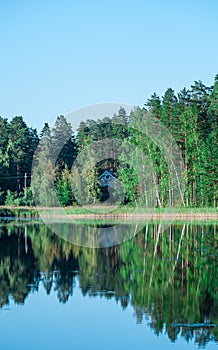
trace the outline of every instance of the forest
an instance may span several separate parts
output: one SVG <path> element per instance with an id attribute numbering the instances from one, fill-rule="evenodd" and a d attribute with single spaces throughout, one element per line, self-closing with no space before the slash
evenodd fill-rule
<path id="1" fill-rule="evenodd" d="M 136 207 L 171 207 L 175 206 L 194 207 L 217 207 L 218 193 L 218 75 L 216 75 L 213 86 L 207 86 L 201 81 L 195 81 L 189 89 L 185 88 L 177 93 L 171 88 L 167 89 L 164 96 L 160 97 L 155 93 L 147 100 L 142 108 L 136 106 L 128 116 L 123 107 L 111 118 L 103 116 L 97 120 L 91 120 L 88 115 L 83 117 L 85 121 L 81 122 L 77 130 L 73 130 L 72 126 L 64 116 L 58 116 L 53 127 L 46 123 L 40 133 L 25 123 L 22 116 L 15 116 L 10 121 L 0 116 L 0 205 L 24 205 L 31 206 L 35 203 L 47 206 L 65 206 L 98 203 L 128 205 Z M 169 165 L 161 148 L 152 138 L 138 130 L 138 125 L 142 125 L 148 118 L 155 121 L 157 127 L 164 125 L 172 137 L 181 156 L 183 164 L 183 171 L 176 177 L 181 176 L 179 188 L 175 189 L 171 176 Z M 114 188 L 102 187 L 99 182 L 99 176 L 106 170 L 114 175 L 117 184 Z"/>

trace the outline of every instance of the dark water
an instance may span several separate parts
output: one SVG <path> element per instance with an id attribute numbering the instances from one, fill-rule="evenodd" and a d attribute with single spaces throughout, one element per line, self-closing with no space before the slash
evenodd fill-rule
<path id="1" fill-rule="evenodd" d="M 46 226 L 41 224 L 2 222 L 0 229 L 0 349 L 20 349 L 24 350 L 39 349 L 171 349 L 194 349 L 198 348 L 215 349 L 218 344 L 218 306 L 217 229 L 216 225 L 172 225 L 163 233 L 157 224 L 147 226 L 133 238 L 118 246 L 101 249 L 82 248 L 68 243 L 52 234 Z"/>

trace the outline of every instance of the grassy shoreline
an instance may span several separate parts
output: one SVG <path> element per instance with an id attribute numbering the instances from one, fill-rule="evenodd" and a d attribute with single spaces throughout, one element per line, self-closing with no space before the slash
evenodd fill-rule
<path id="1" fill-rule="evenodd" d="M 38 218 L 43 216 L 45 218 L 54 217 L 60 219 L 60 218 L 77 219 L 112 220 L 116 219 L 125 220 L 173 220 L 204 220 L 208 221 L 209 220 L 218 221 L 218 208 L 159 208 L 148 210 L 144 208 L 135 208 L 123 207 L 119 208 L 115 211 L 110 207 L 95 207 L 95 212 L 93 209 L 80 207 L 50 208 L 49 207 L 43 208 L 29 207 L 25 206 L 21 207 L 11 206 L 0 206 L 0 217 L 29 218 Z"/>

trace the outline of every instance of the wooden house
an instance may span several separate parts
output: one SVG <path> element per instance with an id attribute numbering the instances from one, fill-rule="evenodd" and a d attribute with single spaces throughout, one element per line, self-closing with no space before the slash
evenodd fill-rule
<path id="1" fill-rule="evenodd" d="M 116 183 L 116 179 L 112 172 L 111 172 L 107 170 L 105 170 L 98 178 L 98 180 L 100 184 L 101 187 L 106 187 L 106 186 L 110 187 L 115 188 Z"/>

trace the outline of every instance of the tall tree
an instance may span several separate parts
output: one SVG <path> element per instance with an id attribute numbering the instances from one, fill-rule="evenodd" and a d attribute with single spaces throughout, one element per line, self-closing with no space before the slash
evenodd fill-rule
<path id="1" fill-rule="evenodd" d="M 210 105 L 208 109 L 208 119 L 210 128 L 210 132 L 208 136 L 207 143 L 208 147 L 210 151 L 208 159 L 207 168 L 207 173 L 211 180 L 211 187 L 213 191 L 213 206 L 215 207 L 217 206 L 218 196 L 218 140 L 218 75 L 216 75 L 214 84 L 212 92 L 210 96 Z"/>
<path id="2" fill-rule="evenodd" d="M 10 172 L 15 176 L 16 180 L 12 186 L 12 189 L 19 191 L 23 190 L 24 184 L 24 178 L 25 172 L 30 180 L 32 161 L 33 155 L 35 151 L 38 144 L 38 138 L 36 130 L 28 127 L 21 116 L 15 116 L 9 124 L 9 132 L 8 149 L 10 160 Z"/>
<path id="3" fill-rule="evenodd" d="M 58 177 L 56 185 L 57 195 L 59 201 L 62 206 L 68 206 L 72 204 L 73 198 L 72 190 L 71 185 L 71 178 L 69 168 L 68 170 L 67 165 L 65 165 L 65 167 L 62 171 L 60 176 Z"/>
<path id="4" fill-rule="evenodd" d="M 9 187 L 10 182 L 9 163 L 8 146 L 9 134 L 9 130 L 8 123 L 7 119 L 0 117 L 0 191 L 6 191 Z"/>
<path id="5" fill-rule="evenodd" d="M 71 124 L 69 123 L 65 117 L 61 115 L 61 116 L 57 117 L 54 127 L 52 130 L 52 134 L 53 140 L 52 145 L 55 159 L 59 169 L 63 170 L 66 164 L 68 168 L 71 168 L 73 163 L 76 156 L 76 146 Z"/>
<path id="6" fill-rule="evenodd" d="M 161 109 L 161 101 L 159 96 L 155 93 L 151 96 L 150 100 L 149 98 L 145 104 L 145 105 L 151 113 L 151 115 L 157 118 L 158 119 L 160 119 Z"/>
<path id="7" fill-rule="evenodd" d="M 209 128 L 207 111 L 209 107 L 210 103 L 210 98 L 209 98 L 212 88 L 210 87 L 205 86 L 202 81 L 195 81 L 193 86 L 192 84 L 191 89 L 191 103 L 192 105 L 197 107 L 198 111 L 198 123 L 204 135 L 208 135 L 209 132 Z"/>

